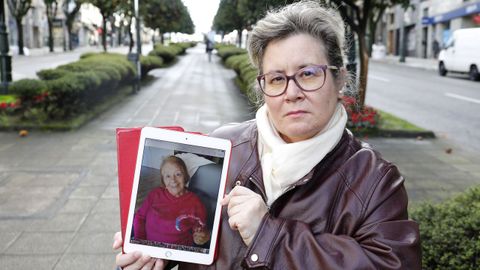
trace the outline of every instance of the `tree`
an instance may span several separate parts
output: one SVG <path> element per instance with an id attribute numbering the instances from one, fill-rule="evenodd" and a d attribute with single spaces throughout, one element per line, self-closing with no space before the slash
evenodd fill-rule
<path id="1" fill-rule="evenodd" d="M 245 24 L 244 19 L 239 13 L 237 8 L 238 0 L 221 0 L 216 14 L 213 21 L 213 26 L 216 31 L 220 31 L 226 33 L 233 32 L 231 31 L 237 30 L 238 34 L 238 41 L 239 46 L 241 45 L 242 33 Z"/>
<path id="2" fill-rule="evenodd" d="M 237 30 L 238 34 L 238 41 L 239 47 L 242 43 L 242 33 L 243 29 L 248 29 L 266 14 L 267 11 L 273 8 L 286 5 L 297 1 L 294 0 L 269 0 L 265 1 L 247 0 L 221 0 L 213 24 L 215 30 L 226 33 Z"/>
<path id="3" fill-rule="evenodd" d="M 72 31 L 74 20 L 80 9 L 82 4 L 86 1 L 84 0 L 64 0 L 62 4 L 62 9 L 66 19 L 66 24 L 68 36 L 68 48 L 71 52 L 73 49 L 73 45 L 72 41 L 73 35 Z"/>
<path id="4" fill-rule="evenodd" d="M 405 8 L 409 6 L 410 0 L 365 0 L 361 1 L 349 0 L 329 0 L 330 4 L 337 8 L 343 18 L 347 23 L 351 30 L 356 34 L 358 42 L 358 48 L 360 63 L 360 67 L 358 93 L 358 101 L 360 106 L 363 107 L 365 101 L 367 85 L 368 67 L 369 62 L 368 47 L 366 39 L 367 37 L 367 26 L 371 29 L 375 29 L 380 17 L 386 8 L 392 6 L 399 4 Z M 370 30 L 370 34 L 374 35 L 374 31 Z"/>
<path id="5" fill-rule="evenodd" d="M 189 32 L 193 33 L 193 23 L 191 20 L 188 10 L 181 0 L 150 0 L 142 6 L 141 11 L 143 19 L 146 26 L 159 31 L 162 45 L 164 42 L 163 34 L 171 32 L 183 32 L 187 33 Z"/>
<path id="6" fill-rule="evenodd" d="M 123 2 L 122 0 L 118 7 L 118 12 L 122 15 L 123 21 L 126 22 L 126 26 L 129 38 L 129 52 L 133 52 L 132 51 L 134 45 L 133 38 L 133 34 L 131 29 L 132 27 L 132 21 L 134 17 L 133 1 L 131 0 L 124 0 Z M 120 35 L 119 36 L 119 44 L 121 44 Z M 121 21 L 120 25 L 124 25 Z"/>
<path id="7" fill-rule="evenodd" d="M 18 46 L 19 52 L 20 55 L 24 55 L 24 51 L 23 49 L 24 45 L 23 34 L 22 20 L 32 6 L 32 4 L 31 6 L 32 0 L 7 0 L 7 3 L 11 14 L 15 19 L 16 24 L 17 28 Z"/>
<path id="8" fill-rule="evenodd" d="M 55 19 L 57 12 L 58 8 L 58 4 L 57 0 L 44 0 L 45 6 L 46 6 L 46 10 L 48 29 L 48 44 L 49 50 L 50 52 L 54 52 L 54 47 L 53 26 L 53 20 Z"/>
<path id="9" fill-rule="evenodd" d="M 116 7 L 120 4 L 121 0 L 88 0 L 88 2 L 92 4 L 98 8 L 99 9 L 102 16 L 102 45 L 105 52 L 107 51 L 107 41 L 106 39 L 107 35 L 106 30 L 107 32 L 107 22 L 108 20 L 113 14 L 116 10 Z"/>

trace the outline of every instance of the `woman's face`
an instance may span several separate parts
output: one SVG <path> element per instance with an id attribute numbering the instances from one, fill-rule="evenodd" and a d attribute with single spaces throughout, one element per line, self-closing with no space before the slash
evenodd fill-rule
<path id="1" fill-rule="evenodd" d="M 318 90 L 311 92 L 304 92 L 295 84 L 293 80 L 289 80 L 287 89 L 284 94 L 276 97 L 264 96 L 269 116 L 283 140 L 289 143 L 305 140 L 314 136 L 324 128 L 332 116 L 335 110 L 341 88 L 335 81 L 330 70 L 326 70 L 326 83 Z M 326 57 L 323 44 L 308 34 L 298 34 L 284 39 L 272 41 L 267 45 L 263 59 L 263 73 L 274 72 L 280 72 L 288 75 L 292 75 L 300 69 L 306 66 L 311 65 L 329 64 Z"/>
<path id="2" fill-rule="evenodd" d="M 172 162 L 168 162 L 164 164 L 164 165 L 161 171 L 162 177 L 163 177 L 163 181 L 167 189 L 173 196 L 178 197 L 185 193 L 185 176 L 179 166 Z"/>

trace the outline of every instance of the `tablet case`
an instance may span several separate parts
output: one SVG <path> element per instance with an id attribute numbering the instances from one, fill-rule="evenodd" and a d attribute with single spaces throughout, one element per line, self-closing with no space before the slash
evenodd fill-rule
<path id="1" fill-rule="evenodd" d="M 125 239 L 125 235 L 128 218 L 129 205 L 130 203 L 133 183 L 140 137 L 142 127 L 136 127 L 134 128 L 116 128 L 117 152 L 118 182 L 119 190 L 120 215 L 122 239 Z M 186 131 L 180 126 L 167 126 L 158 128 L 162 128 L 167 129 L 184 132 Z M 199 133 L 195 132 L 190 132 L 193 133 Z"/>

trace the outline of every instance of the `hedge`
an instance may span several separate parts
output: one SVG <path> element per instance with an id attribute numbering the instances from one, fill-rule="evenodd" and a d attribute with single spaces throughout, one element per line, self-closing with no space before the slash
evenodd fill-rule
<path id="1" fill-rule="evenodd" d="M 66 64 L 53 69 L 48 69 L 37 72 L 38 79 L 25 79 L 13 82 L 9 88 L 15 99 L 6 101 L 4 97 L 0 95 L 0 128 L 39 127 L 58 125 L 61 130 L 69 127 L 65 123 L 73 119 L 75 123 L 75 128 L 79 126 L 82 115 L 91 114 L 92 109 L 103 107 L 103 104 L 111 103 L 110 99 L 116 97 L 120 90 L 124 94 L 124 86 L 131 84 L 136 77 L 136 68 L 133 63 L 129 61 L 125 55 L 113 53 L 86 53 L 81 55 L 79 61 Z M 165 66 L 165 60 L 155 54 L 140 57 L 140 61 L 143 79 L 150 70 Z M 174 59 L 175 55 L 185 51 L 193 43 L 180 43 L 175 45 L 158 48 L 159 51 L 164 50 L 172 54 Z"/>
<path id="2" fill-rule="evenodd" d="M 217 47 L 217 53 L 222 59 L 222 61 L 226 61 L 226 59 L 232 56 L 242 54 L 246 54 L 247 52 L 245 49 L 239 48 L 232 46 L 219 46 L 221 47 Z"/>
<path id="3" fill-rule="evenodd" d="M 163 59 L 164 63 L 168 64 L 172 62 L 176 59 L 176 55 L 180 54 L 181 53 L 183 49 L 181 47 L 173 45 L 174 46 L 166 46 L 160 44 L 154 45 L 154 49 L 147 55 L 160 57 Z"/>
<path id="4" fill-rule="evenodd" d="M 420 230 L 422 246 L 422 269 L 450 269 L 469 270 L 480 269 L 480 186 L 472 188 L 461 194 L 449 200 L 439 204 L 426 203 L 414 209 L 409 216 L 420 224 Z"/>

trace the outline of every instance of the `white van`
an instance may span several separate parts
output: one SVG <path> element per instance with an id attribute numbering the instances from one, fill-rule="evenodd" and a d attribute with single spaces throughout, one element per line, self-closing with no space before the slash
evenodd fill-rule
<path id="1" fill-rule="evenodd" d="M 444 76 L 449 72 L 468 73 L 470 79 L 476 81 L 480 80 L 480 28 L 467 28 L 465 29 L 461 29 L 454 31 L 452 36 L 441 51 L 438 58 L 439 62 L 439 75 Z"/>

